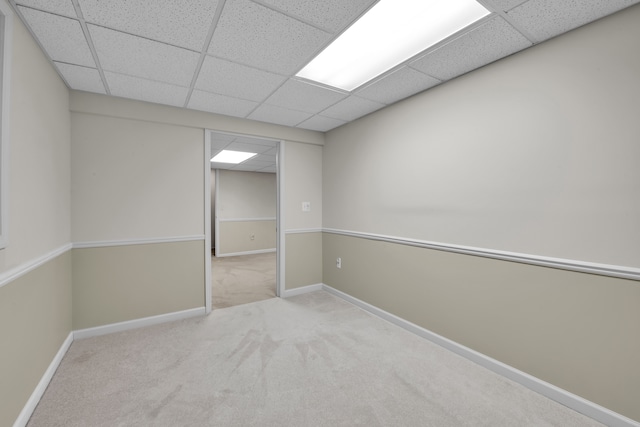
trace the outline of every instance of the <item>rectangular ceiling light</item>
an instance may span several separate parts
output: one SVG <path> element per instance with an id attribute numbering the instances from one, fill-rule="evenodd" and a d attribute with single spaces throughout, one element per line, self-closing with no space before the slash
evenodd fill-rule
<path id="1" fill-rule="evenodd" d="M 300 71 L 297 76 L 349 91 L 354 89 L 485 16 L 491 12 L 474 0 L 381 0 Z"/>
<path id="2" fill-rule="evenodd" d="M 239 164 L 258 154 L 256 153 L 242 152 L 227 150 L 222 150 L 215 156 L 211 160 L 211 162 L 224 163 Z"/>

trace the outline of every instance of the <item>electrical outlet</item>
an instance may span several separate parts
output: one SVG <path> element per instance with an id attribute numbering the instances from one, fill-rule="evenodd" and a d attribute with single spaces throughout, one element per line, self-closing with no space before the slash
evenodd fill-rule
<path id="1" fill-rule="evenodd" d="M 250 235 L 250 240 L 255 240 L 255 235 L 253 234 Z"/>
<path id="2" fill-rule="evenodd" d="M 311 210 L 311 203 L 308 201 L 304 201 L 306 202 L 302 202 L 302 211 L 305 212 L 310 212 Z"/>
<path id="3" fill-rule="evenodd" d="M 340 257 L 338 257 L 336 261 L 336 267 L 340 269 L 342 266 L 342 261 Z"/>

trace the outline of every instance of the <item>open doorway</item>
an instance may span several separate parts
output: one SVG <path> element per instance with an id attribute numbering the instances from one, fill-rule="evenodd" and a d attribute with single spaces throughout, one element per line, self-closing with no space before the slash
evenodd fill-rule
<path id="1" fill-rule="evenodd" d="M 279 209 L 279 180 L 278 169 L 279 141 L 242 135 L 211 131 L 208 135 L 211 159 L 224 150 L 256 154 L 250 158 L 239 163 L 210 161 L 211 173 L 211 255 L 209 303 L 213 309 L 223 308 L 271 298 L 278 295 L 278 263 L 279 241 L 278 235 Z"/>

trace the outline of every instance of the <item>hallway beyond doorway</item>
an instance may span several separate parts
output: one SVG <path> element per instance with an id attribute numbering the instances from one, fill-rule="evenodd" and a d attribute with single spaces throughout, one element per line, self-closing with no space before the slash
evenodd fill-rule
<path id="1" fill-rule="evenodd" d="M 217 309 L 259 301 L 276 297 L 276 252 L 267 253 L 226 257 L 212 257 L 212 308 Z"/>

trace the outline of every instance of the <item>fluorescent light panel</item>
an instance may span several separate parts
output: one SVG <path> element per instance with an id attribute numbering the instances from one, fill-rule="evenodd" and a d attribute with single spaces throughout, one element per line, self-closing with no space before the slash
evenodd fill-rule
<path id="1" fill-rule="evenodd" d="M 256 153 L 242 152 L 227 150 L 222 150 L 215 156 L 211 160 L 211 162 L 224 163 L 239 164 L 258 154 Z"/>
<path id="2" fill-rule="evenodd" d="M 349 91 L 356 88 L 490 13 L 488 10 L 474 0 L 381 0 L 299 72 L 297 76 Z"/>

